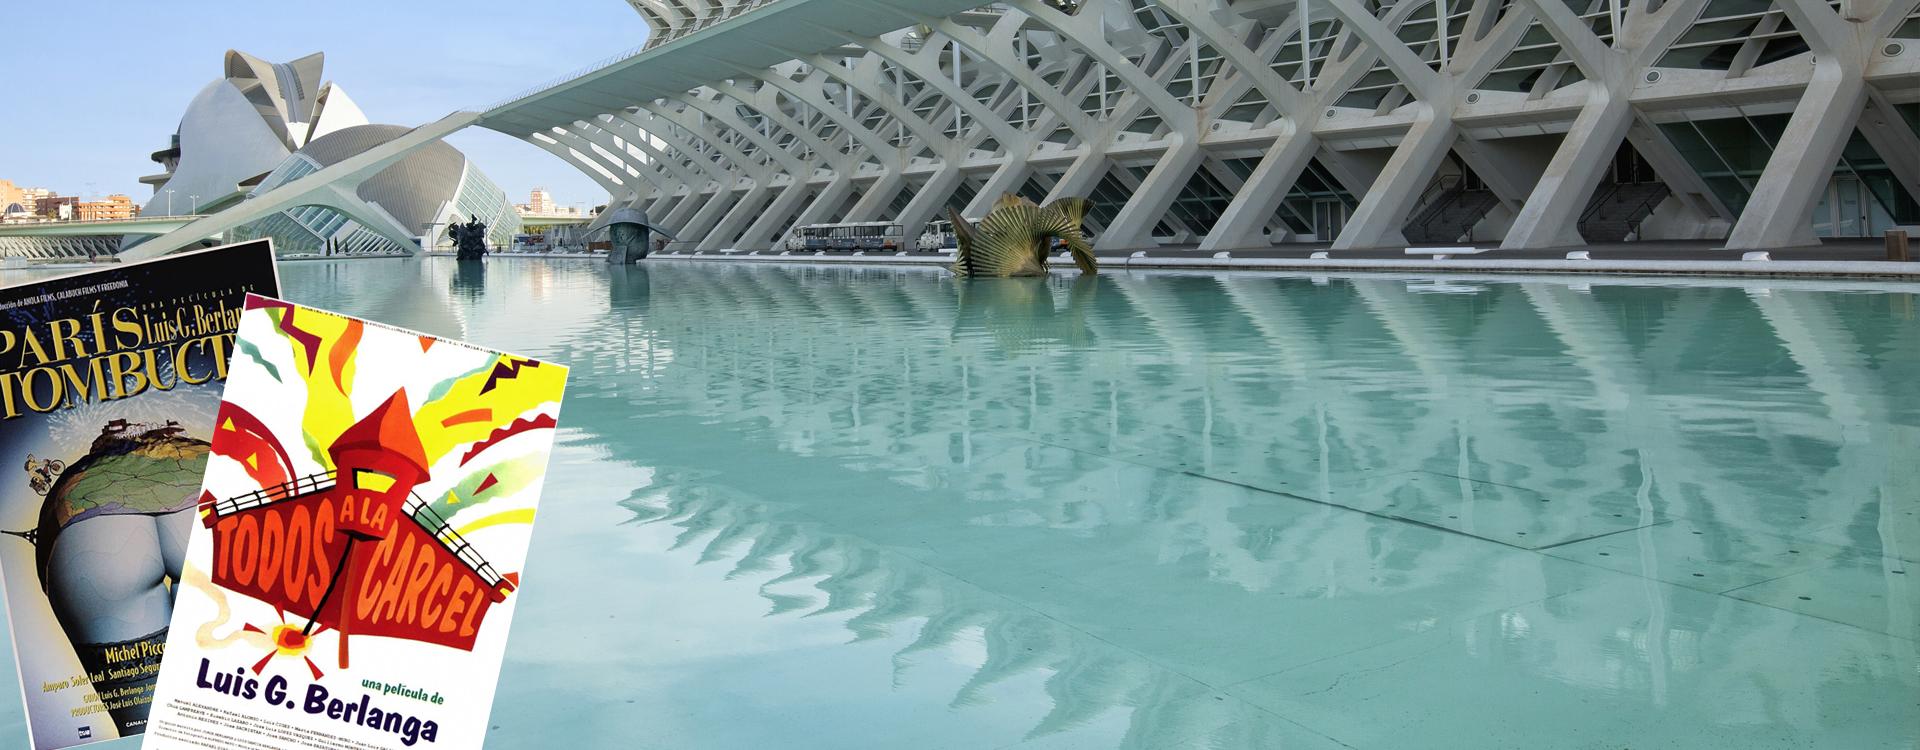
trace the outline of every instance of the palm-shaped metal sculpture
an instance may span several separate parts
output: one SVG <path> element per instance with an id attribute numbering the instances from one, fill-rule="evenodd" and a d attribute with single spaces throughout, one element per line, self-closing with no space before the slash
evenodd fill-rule
<path id="1" fill-rule="evenodd" d="M 976 226 L 949 209 L 959 247 L 952 272 L 963 277 L 1046 276 L 1048 259 L 1055 240 L 1062 241 L 1083 274 L 1096 274 L 1097 268 L 1091 246 L 1082 235 L 1081 224 L 1088 202 L 1079 198 L 1066 198 L 1041 206 L 1021 196 L 1009 194 L 999 199 L 991 211 Z"/>

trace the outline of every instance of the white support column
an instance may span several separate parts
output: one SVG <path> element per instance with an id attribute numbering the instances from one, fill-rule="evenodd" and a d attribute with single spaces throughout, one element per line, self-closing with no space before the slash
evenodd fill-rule
<path id="1" fill-rule="evenodd" d="M 1632 116 L 1627 133 L 1627 140 L 1686 209 L 1695 213 L 1703 220 L 1717 220 L 1729 227 L 1736 216 L 1712 190 L 1661 131 L 1643 116 L 1636 113 Z"/>
<path id="2" fill-rule="evenodd" d="M 1155 246 L 1152 232 L 1201 164 L 1204 154 L 1197 138 L 1175 135 L 1173 144 L 1162 156 L 1115 217 L 1111 225 L 1102 229 L 1098 238 L 1099 245 L 1106 248 L 1119 249 L 1149 248 Z"/>
<path id="3" fill-rule="evenodd" d="M 961 170 L 955 164 L 947 163 L 934 173 L 923 188 L 914 196 L 902 211 L 898 219 L 903 231 L 903 237 L 918 237 L 924 230 L 925 224 L 932 219 L 944 217 L 946 204 L 957 188 L 963 177 Z"/>
<path id="4" fill-rule="evenodd" d="M 713 232 L 717 223 L 732 209 L 737 209 L 738 204 L 762 199 L 768 190 L 755 181 L 755 186 L 738 199 L 734 198 L 735 189 L 730 183 L 704 198 L 704 203 L 689 199 L 697 209 L 691 217 L 685 221 L 684 226 L 677 236 L 684 240 L 692 241 L 701 240 Z"/>
<path id="5" fill-rule="evenodd" d="M 713 251 L 729 247 L 733 242 L 735 235 L 742 233 L 749 222 L 759 215 L 772 190 L 760 180 L 756 180 L 746 195 L 737 202 L 711 230 L 691 235 L 700 238 L 696 250 Z M 805 186 L 796 182 L 785 187 L 779 196 L 779 200 L 791 200 L 787 197 L 797 191 L 804 195 Z"/>
<path id="6" fill-rule="evenodd" d="M 1004 194 L 1016 192 L 1032 173 L 1031 165 L 1025 159 L 1009 158 L 993 173 L 968 206 L 962 210 L 963 215 L 974 218 L 983 217 Z"/>
<path id="7" fill-rule="evenodd" d="M 306 204 L 326 206 L 347 216 L 364 227 L 406 248 L 413 247 L 413 239 L 427 231 L 426 227 L 407 227 L 400 225 L 386 210 L 365 210 L 378 205 L 361 199 L 357 193 L 357 184 L 336 183 L 327 186 L 310 197 Z"/>
<path id="8" fill-rule="evenodd" d="M 852 176 L 835 175 L 825 188 L 820 188 L 820 195 L 801 212 L 801 217 L 792 222 L 794 227 L 821 223 L 852 194 Z M 739 249 L 763 249 L 776 246 L 788 239 L 784 234 L 773 236 L 780 228 L 780 221 L 786 221 L 788 211 L 769 211 L 764 218 L 769 225 L 764 227 L 764 237 L 760 232 L 762 226 L 747 227 L 747 235 L 739 241 Z"/>
<path id="9" fill-rule="evenodd" d="M 1819 243 L 1811 228 L 1811 215 L 1821 193 L 1827 188 L 1842 149 L 1849 138 L 1866 99 L 1864 77 L 1838 63 L 1820 59 L 1810 81 L 1726 242 L 1729 249 L 1756 250 L 1813 245 Z"/>
<path id="10" fill-rule="evenodd" d="M 1580 246 L 1586 244 L 1579 231 L 1579 221 L 1632 123 L 1632 109 L 1628 99 L 1611 95 L 1603 89 L 1597 89 L 1577 117 L 1520 211 L 1501 246 L 1505 249 L 1533 249 Z"/>
<path id="11" fill-rule="evenodd" d="M 1506 139 L 1492 139 L 1482 140 L 1462 131 L 1456 139 L 1452 154 L 1481 180 L 1502 206 L 1516 214 L 1553 158 L 1543 149 L 1530 148 L 1531 144 L 1513 142 Z"/>
<path id="12" fill-rule="evenodd" d="M 734 236 L 741 233 L 754 216 L 754 211 L 764 204 L 772 190 L 770 183 L 778 173 L 775 167 L 763 164 L 737 146 L 714 136 L 705 124 L 711 118 L 723 123 L 762 150 L 777 164 L 787 167 L 789 174 L 799 169 L 799 162 L 786 152 L 770 147 L 770 142 L 731 113 L 696 95 L 691 94 L 678 99 L 687 105 L 687 110 L 677 112 L 661 106 L 651 105 L 641 107 L 654 121 L 676 123 L 687 132 L 717 150 L 747 176 L 752 186 L 737 203 L 727 203 L 738 180 L 725 178 L 710 200 L 711 205 L 702 207 L 678 234 L 682 239 L 698 241 L 697 248 L 703 250 L 718 249 L 731 243 Z M 687 146 L 676 143 L 677 148 L 692 150 Z M 709 224 L 713 217 L 718 217 L 717 223 Z"/>
<path id="13" fill-rule="evenodd" d="M 581 160 L 590 158 L 583 155 L 575 156 L 579 150 L 561 142 L 560 137 L 553 134 L 541 134 L 545 139 L 532 137 L 526 138 L 527 142 L 552 154 L 563 161 L 573 166 L 580 172 L 608 192 L 610 196 L 618 195 L 622 189 L 622 185 L 596 169 L 592 168 Z M 569 135 L 570 140 L 575 137 Z"/>
<path id="14" fill-rule="evenodd" d="M 904 174 L 898 169 L 890 167 L 877 178 L 848 212 L 845 220 L 849 222 L 875 221 L 884 209 L 889 206 L 900 190 L 905 181 Z"/>
<path id="15" fill-rule="evenodd" d="M 653 220 L 658 221 L 658 217 L 662 217 L 670 213 L 672 208 L 678 204 L 679 199 L 671 193 L 663 191 L 644 209 L 648 217 Z"/>
<path id="16" fill-rule="evenodd" d="M 760 250 L 771 249 L 774 244 L 773 234 L 780 229 L 781 222 L 801 208 L 801 201 L 805 200 L 809 187 L 806 183 L 797 181 L 779 195 L 748 226 L 737 242 L 715 240 L 720 246 L 714 249 L 727 249 L 729 244 L 736 250 Z M 852 181 L 844 176 L 838 178 L 823 191 L 821 198 L 827 198 L 826 191 L 839 190 L 837 201 L 843 201 Z M 812 210 L 823 202 L 817 199 L 807 209 Z"/>
<path id="17" fill-rule="evenodd" d="M 705 200 L 701 196 L 710 179 L 716 185 L 711 202 L 722 202 L 731 193 L 739 174 L 730 169 L 724 169 L 694 148 L 692 144 L 673 135 L 670 127 L 662 127 L 672 123 L 643 110 L 639 112 L 621 112 L 614 115 L 620 122 L 633 128 L 640 138 L 629 138 L 629 142 L 652 156 L 658 164 L 681 176 L 690 193 L 665 218 L 649 216 L 687 240 L 697 238 L 708 225 L 702 222 L 711 221 Z M 657 138 L 679 153 L 687 155 L 692 163 L 691 169 L 679 164 L 675 154 L 661 151 L 644 139 Z M 735 161 L 736 169 L 744 169 L 746 164 L 738 160 L 742 155 L 730 150 L 726 155 Z"/>
<path id="18" fill-rule="evenodd" d="M 1432 179 L 1452 145 L 1456 134 L 1456 126 L 1450 117 L 1438 114 L 1423 104 L 1421 112 L 1358 205 L 1331 248 L 1341 250 L 1390 246 L 1404 243 L 1403 227 L 1421 194 Z"/>
<path id="19" fill-rule="evenodd" d="M 1310 163 L 1317 149 L 1316 139 L 1308 132 L 1293 130 L 1277 138 L 1243 185 L 1236 193 L 1212 230 L 1201 242 L 1199 249 L 1205 251 L 1260 247 L 1272 244 L 1263 232 L 1290 190 Z"/>
<path id="20" fill-rule="evenodd" d="M 712 163 L 702 158 L 695 158 L 692 168 L 679 162 L 679 154 L 666 151 L 650 142 L 656 137 L 640 126 L 636 117 L 625 112 L 619 115 L 603 117 L 592 124 L 622 139 L 628 152 L 638 151 L 646 162 L 645 166 L 681 185 L 692 187 L 702 185 L 721 172 Z M 671 146 L 678 150 L 684 146 Z M 660 139 L 663 144 L 667 144 L 666 139 Z"/>
<path id="21" fill-rule="evenodd" d="M 659 172 L 656 165 L 644 163 L 618 146 L 613 139 L 614 134 L 603 129 L 587 128 L 572 128 L 548 135 L 612 172 L 619 186 L 607 186 L 612 203 L 627 202 L 639 197 L 640 182 L 649 183 L 657 187 L 673 184 L 677 180 Z M 605 153 L 594 150 L 595 145 L 599 146 Z"/>
<path id="22" fill-rule="evenodd" d="M 716 188 L 711 197 L 703 191 L 704 185 L 690 186 L 688 195 L 679 202 L 670 212 L 660 219 L 661 225 L 675 231 L 677 235 L 690 239 L 697 237 L 695 230 L 706 226 L 699 222 L 702 212 L 708 210 L 710 203 L 721 203 L 729 188 L 730 181 Z M 717 219 L 717 214 L 712 218 Z"/>
<path id="23" fill-rule="evenodd" d="M 1064 197 L 1085 197 L 1096 187 L 1107 174 L 1111 164 L 1103 150 L 1089 149 L 1073 161 L 1045 197 L 1048 203 Z"/>

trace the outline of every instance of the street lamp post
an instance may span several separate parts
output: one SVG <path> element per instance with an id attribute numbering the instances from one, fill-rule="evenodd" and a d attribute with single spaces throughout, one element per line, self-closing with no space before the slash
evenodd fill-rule
<path id="1" fill-rule="evenodd" d="M 197 215 L 197 195 L 190 195 L 191 204 L 190 213 L 192 215 Z"/>
<path id="2" fill-rule="evenodd" d="M 167 214 L 170 216 L 174 215 L 172 201 L 175 190 L 171 189 L 164 190 L 166 192 L 168 201 L 167 206 Z"/>

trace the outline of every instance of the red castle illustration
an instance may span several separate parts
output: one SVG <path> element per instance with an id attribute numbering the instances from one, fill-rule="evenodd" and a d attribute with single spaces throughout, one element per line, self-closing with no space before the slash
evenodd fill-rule
<path id="1" fill-rule="evenodd" d="M 275 649 L 253 666 L 256 674 L 275 656 L 301 656 L 317 678 L 322 672 L 306 654 L 312 638 L 330 629 L 338 633 L 338 664 L 348 667 L 350 636 L 390 637 L 470 650 L 491 606 L 501 602 L 517 587 L 517 574 L 501 574 L 413 491 L 430 473 L 405 392 L 400 391 L 344 432 L 327 449 L 336 470 L 289 479 L 285 468 L 293 464 L 257 418 L 230 404 L 223 405 L 214 452 L 244 461 L 256 476 L 283 481 L 226 501 L 202 493 L 202 520 L 215 533 L 211 579 L 219 586 L 271 604 L 281 613 L 282 624 L 271 628 Z M 303 626 L 287 623 L 288 612 L 305 621 Z M 269 632 L 249 623 L 249 631 Z"/>

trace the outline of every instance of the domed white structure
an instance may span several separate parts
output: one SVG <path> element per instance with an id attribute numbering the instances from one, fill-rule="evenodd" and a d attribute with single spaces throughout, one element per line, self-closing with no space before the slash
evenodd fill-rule
<path id="1" fill-rule="evenodd" d="M 271 63 L 237 50 L 227 51 L 224 77 L 207 85 L 192 100 L 169 146 L 152 155 L 167 171 L 141 180 L 155 187 L 154 196 L 143 209 L 143 216 L 206 214 L 262 194 L 400 136 L 407 128 L 373 124 L 337 84 L 320 82 L 325 57 L 320 52 L 285 63 Z M 272 237 L 280 255 L 407 255 L 420 249 L 423 236 L 432 244 L 445 244 L 444 225 L 476 218 L 488 224 L 493 242 L 506 245 L 520 226 L 507 196 L 452 146 L 437 142 L 378 173 L 355 188 L 330 191 L 310 205 L 298 206 L 235 229 L 236 238 Z M 140 238 L 128 237 L 122 247 L 136 246 Z"/>
<path id="2" fill-rule="evenodd" d="M 154 196 L 142 210 L 143 217 L 209 213 L 244 197 L 250 186 L 310 141 L 342 128 L 368 124 L 367 118 L 348 96 L 334 84 L 319 82 L 325 56 L 320 52 L 286 63 L 273 64 L 234 49 L 226 52 L 224 77 L 207 84 L 191 101 L 169 145 L 150 157 L 167 171 L 140 179 L 155 188 Z"/>

